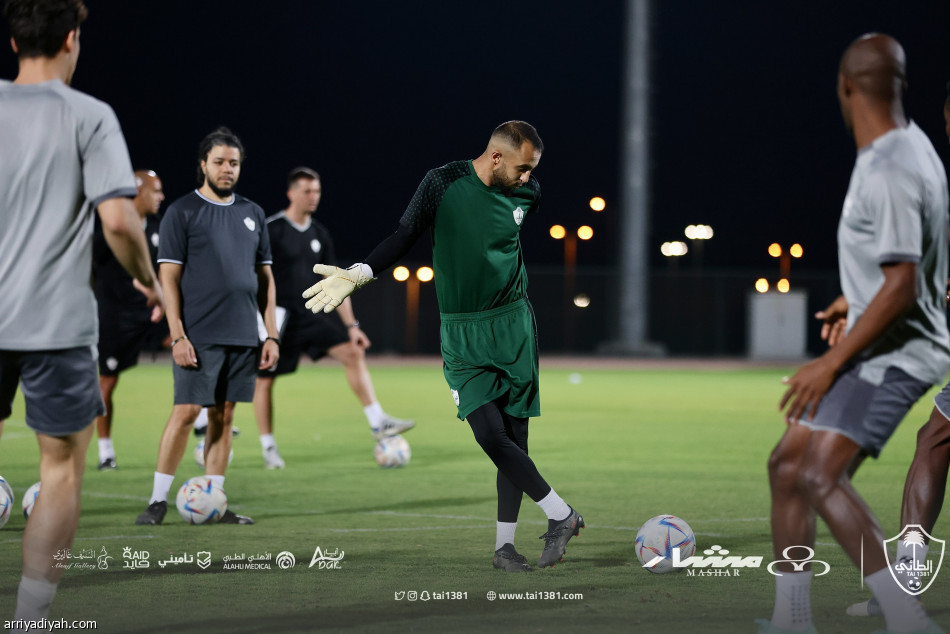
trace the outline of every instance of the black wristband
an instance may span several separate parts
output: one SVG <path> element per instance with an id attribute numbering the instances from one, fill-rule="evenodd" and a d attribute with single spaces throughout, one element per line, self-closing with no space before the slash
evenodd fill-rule
<path id="1" fill-rule="evenodd" d="M 267 337 L 266 336 L 265 341 L 270 340 L 274 341 L 279 347 L 280 343 L 280 339 L 276 337 Z"/>

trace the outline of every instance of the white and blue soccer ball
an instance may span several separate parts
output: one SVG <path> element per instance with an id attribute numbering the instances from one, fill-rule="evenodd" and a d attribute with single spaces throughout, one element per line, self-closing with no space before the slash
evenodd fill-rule
<path id="1" fill-rule="evenodd" d="M 2 528 L 8 521 L 12 513 L 12 510 L 15 502 L 15 498 L 12 489 L 5 479 L 0 476 L 0 528 Z"/>
<path id="2" fill-rule="evenodd" d="M 679 569 L 673 567 L 672 558 L 674 550 L 678 549 L 681 562 L 695 553 L 696 545 L 694 533 L 690 526 L 681 518 L 671 515 L 660 515 L 647 520 L 641 527 L 638 532 L 635 543 L 636 555 L 641 564 L 645 566 L 659 556 L 664 558 L 646 569 L 654 573 L 665 573 L 674 571 Z"/>
<path id="3" fill-rule="evenodd" d="M 227 509 L 227 498 L 223 488 L 207 476 L 197 476 L 186 481 L 179 490 L 176 497 L 176 505 L 180 515 L 187 522 L 191 524 L 200 524 L 217 521 L 223 516 Z"/>
<path id="4" fill-rule="evenodd" d="M 41 482 L 36 482 L 28 488 L 23 497 L 21 503 L 23 513 L 25 518 L 29 518 L 40 491 Z"/>
<path id="5" fill-rule="evenodd" d="M 201 438 L 195 448 L 194 455 L 195 460 L 199 467 L 204 468 L 205 466 L 204 454 L 205 446 L 205 439 Z M 234 452 L 232 447 L 229 456 L 228 464 L 230 465 L 234 456 Z"/>
<path id="6" fill-rule="evenodd" d="M 411 450 L 407 441 L 400 435 L 393 436 L 384 438 L 378 441 L 374 448 L 374 456 L 376 463 L 385 468 L 401 467 L 407 465 L 411 457 Z"/>

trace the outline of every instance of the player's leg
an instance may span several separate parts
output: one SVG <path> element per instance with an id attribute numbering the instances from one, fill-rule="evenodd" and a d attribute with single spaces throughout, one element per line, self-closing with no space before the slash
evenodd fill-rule
<path id="1" fill-rule="evenodd" d="M 113 413 L 113 405 L 112 396 L 118 382 L 119 374 L 103 374 L 100 371 L 99 384 L 106 412 L 103 416 L 97 417 L 96 422 L 98 437 L 98 470 L 113 470 L 117 468 L 115 451 L 112 443 L 111 432 Z"/>
<path id="2" fill-rule="evenodd" d="M 412 420 L 398 419 L 386 413 L 378 402 L 370 374 L 366 362 L 365 350 L 351 342 L 347 338 L 345 342 L 335 344 L 327 349 L 327 354 L 343 365 L 348 383 L 352 391 L 363 407 L 364 413 L 375 437 L 379 439 L 400 434 L 412 429 L 415 425 Z"/>
<path id="3" fill-rule="evenodd" d="M 497 400 L 480 406 L 468 415 L 467 419 L 477 442 L 499 470 L 517 487 L 529 496 L 545 513 L 549 521 L 549 530 L 542 537 L 545 541 L 545 547 L 538 567 L 550 566 L 560 560 L 564 553 L 567 541 L 584 527 L 583 518 L 560 498 L 554 490 L 542 477 L 528 454 L 511 439 L 506 432 L 504 416 Z"/>
<path id="4" fill-rule="evenodd" d="M 919 524 L 930 534 L 940 514 L 944 498 L 948 473 L 950 466 L 950 422 L 936 406 L 927 423 L 918 431 L 916 451 L 906 479 L 901 511 L 901 525 Z"/>
<path id="5" fill-rule="evenodd" d="M 228 460 L 232 447 L 232 437 L 230 432 L 233 421 L 235 402 L 224 402 L 208 408 L 208 426 L 205 449 L 205 470 L 207 475 L 214 478 L 220 476 L 222 480 L 219 484 L 223 487 L 223 480 L 228 464 Z"/>
<path id="6" fill-rule="evenodd" d="M 526 558 L 515 550 L 514 541 L 520 509 L 524 493 L 499 469 L 496 476 L 497 511 L 495 553 L 493 559 L 493 567 L 512 572 L 530 571 L 531 567 L 527 562 Z M 506 432 L 513 442 L 527 453 L 528 419 L 512 417 L 503 413 Z"/>
<path id="7" fill-rule="evenodd" d="M 175 404 L 164 428 L 160 441 L 156 470 L 153 475 L 153 487 L 147 508 L 136 519 L 136 525 L 152 525 L 161 524 L 167 510 L 168 495 L 178 466 L 185 452 L 191 428 L 201 409 L 199 404 Z"/>
<path id="8" fill-rule="evenodd" d="M 273 433 L 273 386 L 277 376 L 273 373 L 265 373 L 259 372 L 256 380 L 253 406 L 266 469 L 280 469 L 285 467 L 285 463 L 279 453 Z"/>

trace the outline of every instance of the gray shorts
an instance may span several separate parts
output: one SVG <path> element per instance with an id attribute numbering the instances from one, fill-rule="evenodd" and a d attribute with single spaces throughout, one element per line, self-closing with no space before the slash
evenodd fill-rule
<path id="1" fill-rule="evenodd" d="M 173 362 L 174 394 L 174 404 L 194 404 L 206 407 L 226 402 L 253 402 L 258 361 L 258 347 L 207 345 L 194 345 L 198 362 L 198 369 L 182 368 Z"/>
<path id="2" fill-rule="evenodd" d="M 0 351 L 0 421 L 10 416 L 14 397 L 19 383 L 24 395 L 27 425 L 38 433 L 54 436 L 66 436 L 83 430 L 97 417 L 105 414 L 97 373 L 97 351 L 95 345 L 67 349 L 43 351 Z"/>
<path id="3" fill-rule="evenodd" d="M 950 382 L 934 397 L 934 404 L 937 410 L 946 418 L 950 421 Z"/>
<path id="4" fill-rule="evenodd" d="M 799 419 L 799 423 L 815 430 L 834 431 L 852 440 L 870 455 L 876 458 L 909 410 L 930 387 L 928 383 L 918 380 L 897 367 L 888 367 L 880 386 L 859 377 L 863 363 L 858 363 L 839 376 L 821 401 L 814 419 L 810 421 Z"/>

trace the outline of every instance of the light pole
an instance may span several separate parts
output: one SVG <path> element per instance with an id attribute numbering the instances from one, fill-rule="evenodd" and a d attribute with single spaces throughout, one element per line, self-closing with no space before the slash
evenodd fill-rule
<path id="1" fill-rule="evenodd" d="M 662 255 L 666 257 L 670 263 L 672 269 L 676 271 L 679 259 L 687 253 L 689 249 L 685 243 L 681 241 L 663 242 L 660 249 Z"/>
<path id="2" fill-rule="evenodd" d="M 782 293 L 787 293 L 790 289 L 790 267 L 792 258 L 799 259 L 803 257 L 803 248 L 799 243 L 795 243 L 785 250 L 777 242 L 773 242 L 768 248 L 769 255 L 779 259 L 780 267 L 780 277 L 776 285 L 776 289 Z"/>
<path id="3" fill-rule="evenodd" d="M 588 241 L 593 237 L 593 229 L 587 225 L 582 225 L 573 232 L 568 232 L 563 225 L 553 225 L 549 231 L 549 235 L 556 240 L 564 240 L 564 263 L 565 267 L 564 276 L 565 280 L 563 304 L 566 316 L 564 320 L 564 331 L 563 338 L 566 350 L 572 348 L 574 341 L 574 312 L 571 307 L 574 303 L 577 256 L 577 240 Z M 592 199 L 592 209 L 594 204 Z"/>
<path id="4" fill-rule="evenodd" d="M 712 227 L 708 225 L 688 225 L 684 231 L 685 235 L 692 243 L 694 254 L 694 262 L 697 267 L 702 268 L 703 252 L 703 245 L 704 241 L 711 239 L 714 234 Z"/>
<path id="5" fill-rule="evenodd" d="M 420 295 L 420 283 L 430 282 L 434 276 L 434 272 L 431 268 L 426 266 L 418 268 L 415 275 L 411 275 L 410 270 L 404 266 L 400 266 L 393 269 L 393 277 L 400 282 L 406 282 L 406 319 L 405 330 L 406 350 L 410 353 L 417 352 L 418 326 L 419 316 L 418 318 Z"/>

